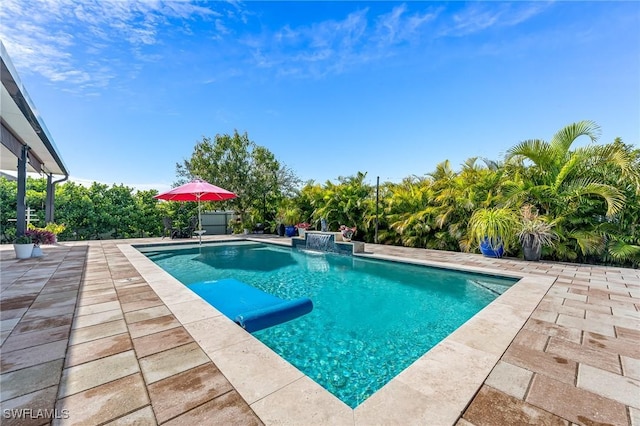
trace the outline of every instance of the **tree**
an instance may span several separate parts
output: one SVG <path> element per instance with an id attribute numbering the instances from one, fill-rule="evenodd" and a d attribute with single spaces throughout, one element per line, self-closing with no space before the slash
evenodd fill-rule
<path id="1" fill-rule="evenodd" d="M 11 219 L 16 219 L 17 201 L 17 185 L 15 181 L 9 181 L 6 177 L 2 176 L 0 179 L 0 223 L 2 238 L 2 242 L 10 242 L 15 237 L 16 231 L 16 227 L 15 222 L 11 222 Z"/>
<path id="2" fill-rule="evenodd" d="M 364 219 L 367 213 L 371 208 L 371 201 L 373 190 L 372 186 L 364 183 L 366 173 L 358 172 L 355 176 L 343 177 L 339 177 L 337 184 L 327 180 L 322 192 L 322 205 L 317 206 L 313 214 L 314 220 L 326 219 L 329 229 L 336 231 L 340 225 L 345 225 L 351 227 L 355 226 L 360 229 L 364 229 Z M 362 238 L 361 233 L 358 237 Z"/>
<path id="3" fill-rule="evenodd" d="M 104 231 L 109 233 L 113 228 L 112 238 L 126 238 L 136 236 L 136 226 L 137 218 L 140 214 L 133 195 L 133 189 L 122 185 L 114 185 L 105 191 L 105 195 L 108 211 L 110 218 L 108 222 L 108 228 Z"/>
<path id="4" fill-rule="evenodd" d="M 519 143 L 508 151 L 506 158 L 512 178 L 510 183 L 509 198 L 513 203 L 530 202 L 542 213 L 552 218 L 558 225 L 559 240 L 554 249 L 558 258 L 571 260 L 603 252 L 606 242 L 605 223 L 609 223 L 625 209 L 626 199 L 623 183 L 631 185 L 632 190 L 639 191 L 640 173 L 636 154 L 619 144 L 595 145 L 601 129 L 592 121 L 581 121 L 566 126 L 555 134 L 550 142 L 539 140 L 529 140 Z M 571 150 L 576 140 L 582 136 L 589 137 L 591 144 Z"/>
<path id="5" fill-rule="evenodd" d="M 436 211 L 433 204 L 434 196 L 431 180 L 423 178 L 406 178 L 399 184 L 389 184 L 387 196 L 383 196 L 385 216 L 389 230 L 385 230 L 385 225 L 378 239 L 383 242 L 389 241 L 409 247 L 426 247 L 434 237 L 434 218 Z"/>
<path id="6" fill-rule="evenodd" d="M 137 191 L 134 196 L 136 211 L 133 228 L 136 237 L 153 236 L 159 236 L 163 234 L 163 228 L 162 219 L 165 215 L 159 205 L 159 201 L 153 197 L 159 193 L 155 190 L 147 190 L 145 191 Z"/>
<path id="7" fill-rule="evenodd" d="M 231 208 L 241 215 L 249 215 L 256 216 L 264 222 L 274 220 L 278 202 L 290 192 L 297 179 L 291 170 L 280 164 L 275 157 L 267 148 L 257 145 L 249 139 L 247 132 L 241 135 L 235 130 L 233 135 L 219 134 L 213 139 L 206 137 L 196 144 L 191 158 L 176 166 L 177 176 L 184 181 L 199 177 L 239 195 L 235 199 L 215 204 L 216 208 Z"/>
<path id="8" fill-rule="evenodd" d="M 58 237 L 58 241 L 73 240 L 84 240 L 90 238 L 90 224 L 93 220 L 94 210 L 94 204 L 89 195 L 89 189 L 70 181 L 62 185 L 56 186 L 55 202 L 56 222 L 65 224 L 66 228 Z"/>
<path id="9" fill-rule="evenodd" d="M 324 190 L 321 185 L 313 181 L 307 181 L 299 192 L 292 200 L 298 208 L 300 213 L 300 217 L 303 222 L 309 222 L 314 227 L 319 230 L 321 225 L 320 220 L 321 218 L 315 214 L 316 210 L 323 205 L 324 195 Z M 289 206 L 281 205 L 283 211 Z M 280 220 L 284 219 L 282 216 Z"/>
<path id="10" fill-rule="evenodd" d="M 472 157 L 464 161 L 461 172 L 455 172 L 451 168 L 448 160 L 439 164 L 434 172 L 429 175 L 433 178 L 432 188 L 434 195 L 435 220 L 434 227 L 439 230 L 434 234 L 434 241 L 430 241 L 426 246 L 430 248 L 468 251 L 475 248 L 468 237 L 467 230 L 469 220 L 474 211 L 479 208 L 488 208 L 496 206 L 501 203 L 503 190 L 502 181 L 502 171 L 497 163 L 484 160 L 485 166 L 478 165 L 478 157 Z"/>

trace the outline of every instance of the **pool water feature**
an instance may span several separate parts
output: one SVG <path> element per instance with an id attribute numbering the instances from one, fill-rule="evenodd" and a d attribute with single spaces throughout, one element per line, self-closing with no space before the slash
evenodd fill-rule
<path id="1" fill-rule="evenodd" d="M 188 287 L 193 283 L 233 278 L 285 299 L 293 299 L 306 296 L 312 299 L 315 308 L 311 313 L 292 321 L 252 334 L 353 409 L 510 287 L 517 280 L 419 266 L 325 253 L 310 253 L 261 244 L 242 243 L 238 244 L 217 244 L 196 249 L 150 252 L 144 254 Z"/>
<path id="2" fill-rule="evenodd" d="M 331 239 L 331 235 L 329 234 L 309 233 L 305 235 L 306 241 L 306 248 L 311 250 L 328 251 L 329 246 Z"/>

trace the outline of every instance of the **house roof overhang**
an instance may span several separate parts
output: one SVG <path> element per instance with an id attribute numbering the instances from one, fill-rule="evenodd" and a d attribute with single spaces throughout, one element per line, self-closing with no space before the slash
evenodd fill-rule
<path id="1" fill-rule="evenodd" d="M 43 172 L 47 174 L 69 176 L 68 170 L 58 150 L 43 121 L 20 80 L 16 71 L 2 42 L 0 40 L 0 53 L 1 61 L 0 78 L 2 82 L 0 98 L 0 119 L 2 126 L 9 130 L 18 142 L 29 147 L 29 163 L 27 167 L 29 172 Z M 17 167 L 17 159 L 15 153 L 1 143 L 0 170 L 15 171 Z M 32 163 L 39 162 L 39 166 Z"/>

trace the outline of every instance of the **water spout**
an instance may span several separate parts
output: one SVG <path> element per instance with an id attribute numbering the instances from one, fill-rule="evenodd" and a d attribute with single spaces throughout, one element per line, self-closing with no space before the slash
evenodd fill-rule
<path id="1" fill-rule="evenodd" d="M 306 233 L 306 248 L 312 250 L 329 251 L 332 235 L 330 234 L 310 233 Z"/>

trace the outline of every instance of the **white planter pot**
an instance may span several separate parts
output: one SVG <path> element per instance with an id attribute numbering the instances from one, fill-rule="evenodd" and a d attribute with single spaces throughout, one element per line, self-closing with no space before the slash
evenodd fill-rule
<path id="1" fill-rule="evenodd" d="M 305 237 L 306 229 L 302 228 L 298 228 L 298 236 L 303 238 Z"/>
<path id="2" fill-rule="evenodd" d="M 16 258 L 20 259 L 24 259 L 29 258 L 31 257 L 34 246 L 32 242 L 27 244 L 13 244 L 16 255 Z"/>
<path id="3" fill-rule="evenodd" d="M 354 233 L 353 231 L 342 231 L 342 240 L 346 242 L 350 242 Z"/>

